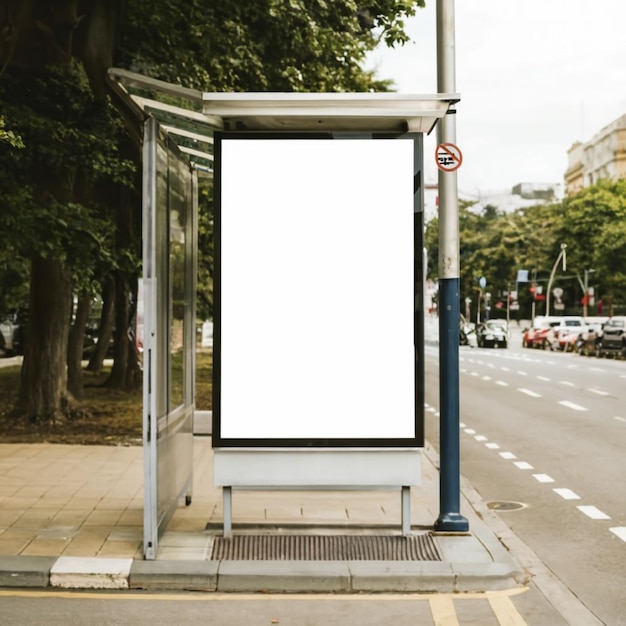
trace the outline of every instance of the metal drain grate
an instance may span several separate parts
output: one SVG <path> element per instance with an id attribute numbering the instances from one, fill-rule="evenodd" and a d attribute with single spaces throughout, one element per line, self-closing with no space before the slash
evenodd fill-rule
<path id="1" fill-rule="evenodd" d="M 216 537 L 210 560 L 294 560 L 311 561 L 378 560 L 403 561 L 442 561 L 434 538 L 428 534 L 407 537 L 391 536 L 333 535 L 327 536 L 295 535 L 245 535 L 228 538 Z"/>

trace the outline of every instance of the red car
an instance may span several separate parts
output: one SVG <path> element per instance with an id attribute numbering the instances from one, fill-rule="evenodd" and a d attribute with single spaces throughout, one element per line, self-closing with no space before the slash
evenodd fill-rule
<path id="1" fill-rule="evenodd" d="M 524 331 L 522 338 L 522 347 L 549 349 L 553 349 L 553 344 L 555 340 L 555 328 L 564 325 L 565 316 L 537 316 L 534 320 L 533 325 L 528 329 Z"/>

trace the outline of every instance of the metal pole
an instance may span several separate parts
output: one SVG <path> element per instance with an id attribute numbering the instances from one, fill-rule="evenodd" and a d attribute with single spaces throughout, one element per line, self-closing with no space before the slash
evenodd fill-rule
<path id="1" fill-rule="evenodd" d="M 583 299 L 583 317 L 587 319 L 588 311 L 588 271 L 586 268 L 584 271 L 584 276 Z"/>
<path id="2" fill-rule="evenodd" d="M 470 529 L 467 519 L 460 514 L 460 452 L 459 411 L 459 336 L 460 302 L 460 274 L 457 171 L 445 172 L 440 170 L 438 176 L 439 198 L 439 275 L 440 310 L 439 334 L 440 342 L 440 512 L 434 526 L 436 531 L 449 532 L 466 532 Z M 455 80 L 455 37 L 454 0 L 437 0 L 437 73 L 438 93 L 454 93 L 456 89 Z M 438 125 L 438 143 L 456 143 L 455 114 L 447 114 Z"/>
<path id="3" fill-rule="evenodd" d="M 507 307 L 506 311 L 507 319 L 507 329 L 509 328 L 510 322 L 510 302 L 511 298 L 510 289 L 510 284 L 507 280 Z"/>
<path id="4" fill-rule="evenodd" d="M 546 298 L 546 316 L 550 316 L 550 296 L 552 284 L 559 261 L 563 258 L 563 270 L 565 270 L 565 257 L 567 244 L 561 243 L 561 250 L 553 267 L 550 277 L 547 289 Z"/>
<path id="5" fill-rule="evenodd" d="M 532 284 L 535 290 L 532 295 L 533 295 L 533 299 L 531 305 L 531 326 L 534 322 L 535 317 L 536 299 L 536 290 L 537 286 L 536 281 L 536 266 L 533 270 L 533 277 Z"/>

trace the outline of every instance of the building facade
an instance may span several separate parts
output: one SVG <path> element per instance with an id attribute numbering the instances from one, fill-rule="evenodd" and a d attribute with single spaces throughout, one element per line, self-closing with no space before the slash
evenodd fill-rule
<path id="1" fill-rule="evenodd" d="M 615 179 L 626 176 L 626 113 L 603 128 L 585 143 L 575 142 L 568 151 L 568 167 L 564 176 L 566 194 L 571 195 L 583 188 L 594 184 L 602 179 Z"/>

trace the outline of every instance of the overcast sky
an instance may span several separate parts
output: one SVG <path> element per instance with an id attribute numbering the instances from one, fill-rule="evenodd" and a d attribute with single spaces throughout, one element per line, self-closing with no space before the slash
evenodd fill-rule
<path id="1" fill-rule="evenodd" d="M 509 188 L 520 182 L 562 182 L 567 163 L 567 150 L 576 140 L 587 141 L 602 128 L 626 112 L 626 0 L 456 0 L 455 5 L 456 33 L 456 86 L 462 100 L 457 106 L 457 143 L 463 153 L 463 164 L 458 171 L 459 191 L 471 195 L 489 190 Z M 436 0 L 426 0 L 427 7 L 410 20 L 407 29 L 413 42 L 397 50 L 382 50 L 371 56 L 369 67 L 377 69 L 378 77 L 394 79 L 398 92 L 420 94 L 436 93 Z M 437 182 L 434 152 L 436 142 L 434 133 L 425 139 L 426 182 Z"/>

